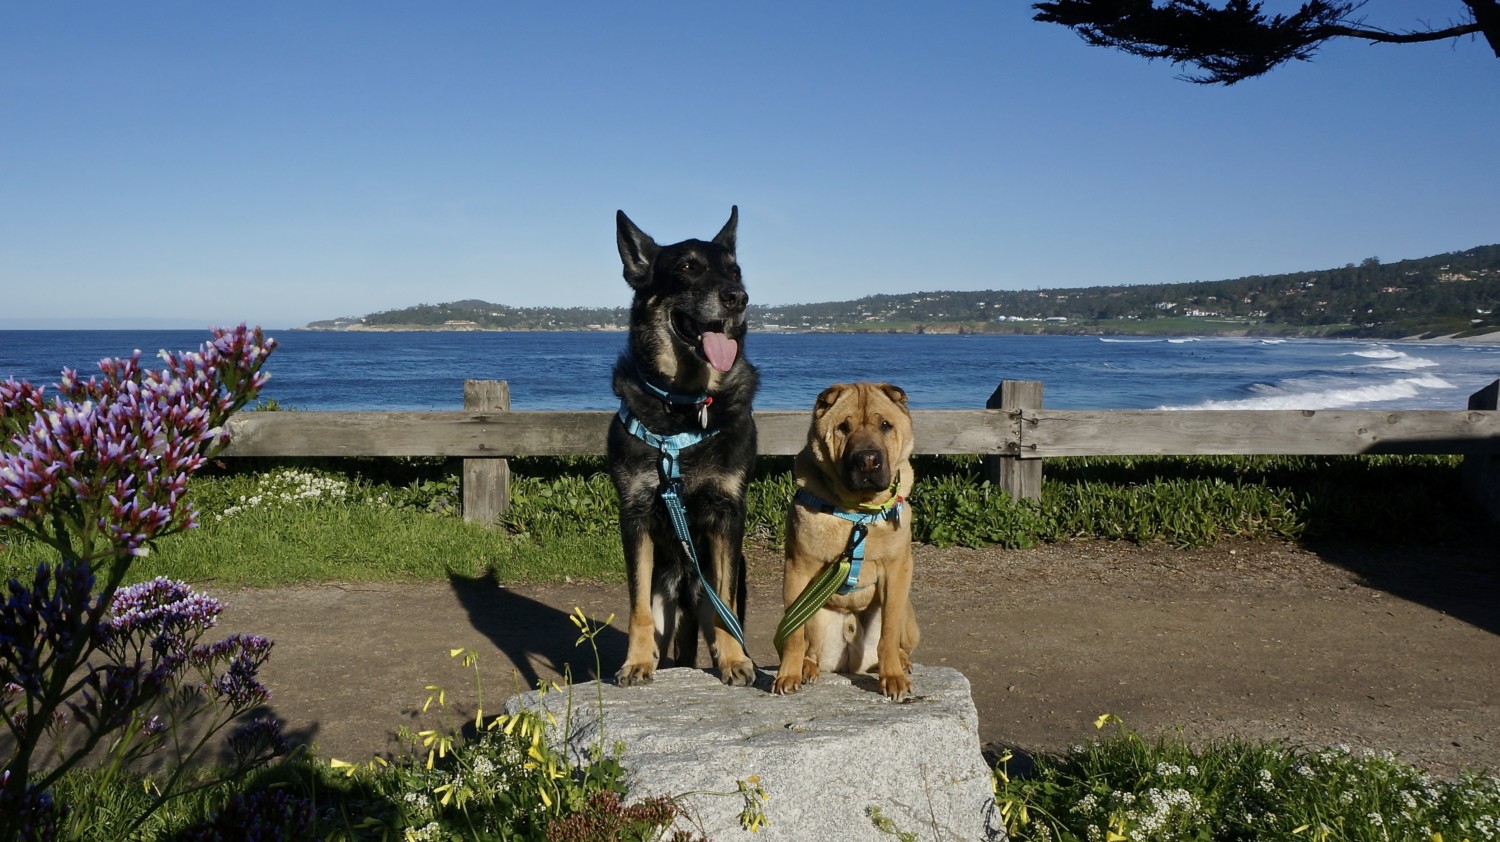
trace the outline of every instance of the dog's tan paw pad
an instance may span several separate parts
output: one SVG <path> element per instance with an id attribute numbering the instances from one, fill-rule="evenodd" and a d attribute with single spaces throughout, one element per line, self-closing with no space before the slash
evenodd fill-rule
<path id="1" fill-rule="evenodd" d="M 755 671 L 753 663 L 749 659 L 721 667 L 720 672 L 720 678 L 723 683 L 730 686 L 747 686 L 754 683 L 755 677 Z"/>
<path id="2" fill-rule="evenodd" d="M 654 669 L 648 666 L 627 664 L 618 671 L 615 677 L 616 683 L 621 687 L 650 685 L 654 679 Z"/>
<path id="3" fill-rule="evenodd" d="M 880 687 L 883 695 L 895 701 L 900 701 L 911 694 L 912 685 L 905 675 L 895 675 L 891 676 L 881 676 L 880 681 Z"/>

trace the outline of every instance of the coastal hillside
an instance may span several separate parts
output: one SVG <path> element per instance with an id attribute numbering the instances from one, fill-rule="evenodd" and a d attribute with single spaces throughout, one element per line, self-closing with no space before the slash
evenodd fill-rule
<path id="1" fill-rule="evenodd" d="M 1486 245 L 1459 252 L 1385 263 L 1374 257 L 1338 268 L 1185 283 L 1018 290 L 932 291 L 870 296 L 850 301 L 772 306 L 751 305 L 751 327 L 767 331 L 1069 333 L 1136 334 L 1225 333 L 1387 338 L 1479 335 L 1500 330 L 1500 245 Z M 464 300 L 314 322 L 305 328 L 318 330 L 621 330 L 629 317 L 627 308 L 514 307 L 478 300 Z"/>

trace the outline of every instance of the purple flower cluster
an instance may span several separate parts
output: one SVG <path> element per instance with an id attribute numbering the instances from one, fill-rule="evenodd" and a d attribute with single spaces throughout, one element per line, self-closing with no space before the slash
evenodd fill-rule
<path id="1" fill-rule="evenodd" d="M 194 525 L 193 512 L 181 502 L 189 475 L 202 466 L 207 455 L 227 444 L 227 418 L 258 394 L 268 376 L 261 369 L 276 342 L 242 325 L 232 330 L 215 330 L 212 340 L 193 353 L 161 353 L 167 368 L 158 371 L 142 370 L 138 350 L 132 357 L 100 360 L 99 374 L 82 381 L 76 371 L 64 368 L 55 399 L 47 400 L 45 388 L 11 378 L 0 385 L 0 526 L 13 525 L 57 545 L 68 537 L 57 533 L 56 518 L 84 543 L 79 554 L 89 555 L 102 540 L 116 559 L 137 555 L 148 540 Z"/>
<path id="2" fill-rule="evenodd" d="M 233 635 L 224 641 L 194 650 L 190 658 L 197 664 L 226 663 L 225 670 L 210 682 L 210 688 L 216 696 L 238 712 L 270 700 L 270 692 L 258 679 L 258 671 L 269 656 L 273 643 L 260 635 Z"/>
<path id="3" fill-rule="evenodd" d="M 8 713 L 16 706 L 24 704 L 34 709 L 36 701 L 56 668 L 58 654 L 80 652 L 97 632 L 98 601 L 92 594 L 94 578 L 88 565 L 78 561 L 64 561 L 55 568 L 40 564 L 29 588 L 15 578 L 7 582 L 8 599 L 0 610 L 0 677 L 8 686 L 15 685 L 23 691 L 15 702 L 7 698 L 0 709 Z"/>
<path id="4" fill-rule="evenodd" d="M 287 754 L 289 745 L 283 733 L 280 721 L 267 717 L 258 717 L 235 731 L 227 740 L 237 762 L 247 763 L 255 758 L 281 756 Z"/>
<path id="5" fill-rule="evenodd" d="M 171 654 L 186 655 L 188 643 L 204 631 L 216 626 L 222 606 L 218 599 L 194 592 L 187 584 L 162 577 L 117 590 L 111 601 L 109 619 L 101 628 L 101 645 L 107 650 L 126 640 L 150 639 L 152 650 L 162 655 Z"/>

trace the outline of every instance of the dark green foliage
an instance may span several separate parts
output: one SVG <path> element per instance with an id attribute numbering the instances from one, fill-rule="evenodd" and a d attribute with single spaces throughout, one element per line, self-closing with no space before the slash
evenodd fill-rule
<path id="1" fill-rule="evenodd" d="M 310 801 L 284 789 L 273 789 L 230 796 L 224 806 L 214 818 L 189 828 L 178 837 L 183 842 L 296 842 L 310 838 L 314 817 L 313 806 Z"/>

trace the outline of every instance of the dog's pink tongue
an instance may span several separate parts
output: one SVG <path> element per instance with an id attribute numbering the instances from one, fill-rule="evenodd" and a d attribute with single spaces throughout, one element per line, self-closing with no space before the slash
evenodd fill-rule
<path id="1" fill-rule="evenodd" d="M 714 332 L 705 332 L 702 336 L 702 347 L 711 365 L 716 369 L 722 372 L 728 372 L 735 361 L 737 354 L 737 342 L 722 333 Z"/>

